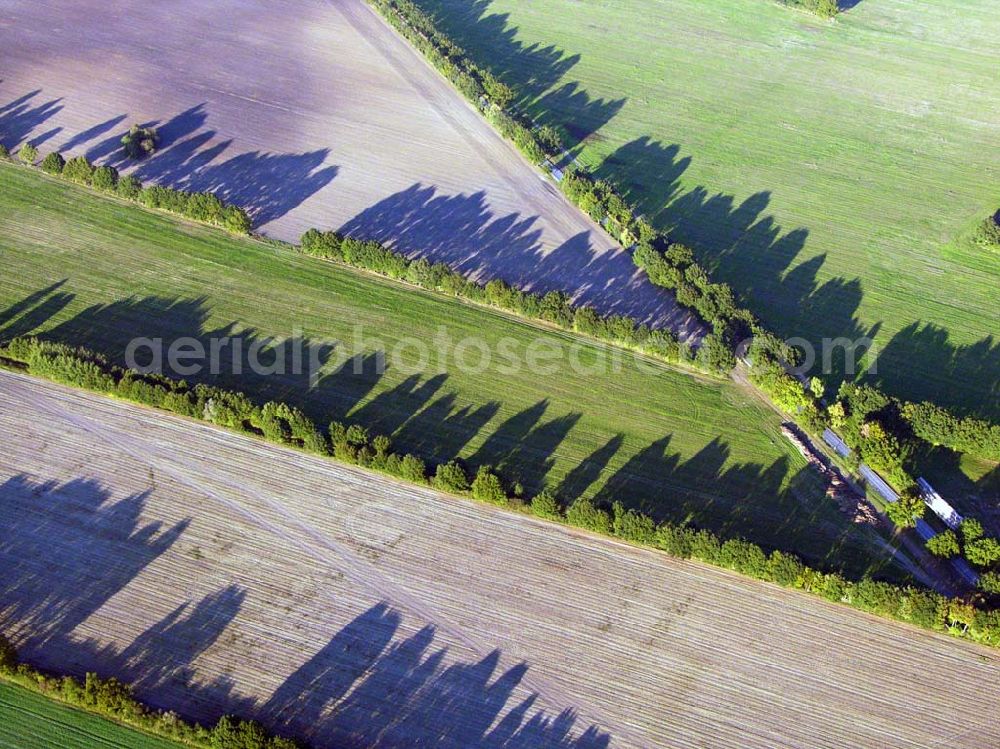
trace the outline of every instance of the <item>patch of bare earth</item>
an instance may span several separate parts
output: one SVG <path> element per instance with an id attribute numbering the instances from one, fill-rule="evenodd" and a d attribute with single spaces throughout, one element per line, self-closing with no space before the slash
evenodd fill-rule
<path id="1" fill-rule="evenodd" d="M 1000 744 L 996 713 L 1000 664 L 996 652 L 869 616 L 822 600 L 415 487 L 174 417 L 4 372 L 0 376 L 0 627 L 13 632 L 28 657 L 46 667 L 116 673 L 135 682 L 142 697 L 203 720 L 233 709 L 328 747 L 733 747 L 985 747 Z"/>

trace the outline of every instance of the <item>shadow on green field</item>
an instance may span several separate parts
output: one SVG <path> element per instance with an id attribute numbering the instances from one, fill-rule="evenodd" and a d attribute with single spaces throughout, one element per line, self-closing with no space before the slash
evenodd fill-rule
<path id="1" fill-rule="evenodd" d="M 731 460 L 729 444 L 717 437 L 692 457 L 669 451 L 670 434 L 645 447 L 626 445 L 624 435 L 616 435 L 578 464 L 555 471 L 561 445 L 586 417 L 581 411 L 554 412 L 546 398 L 501 417 L 503 404 L 499 399 L 469 404 L 447 388 L 449 373 L 425 371 L 401 377 L 387 368 L 384 350 L 345 350 L 344 344 L 303 338 L 277 339 L 234 322 L 219 326 L 209 325 L 210 310 L 205 299 L 130 298 L 86 308 L 70 318 L 50 323 L 50 318 L 73 300 L 58 282 L 0 311 L 0 341 L 38 331 L 43 338 L 93 349 L 117 363 L 151 367 L 170 376 L 241 391 L 257 401 L 280 400 L 300 408 L 323 428 L 331 419 L 348 420 L 390 437 L 398 450 L 415 453 L 433 465 L 459 458 L 472 473 L 481 465 L 495 466 L 511 487 L 519 483 L 530 497 L 545 487 L 555 491 L 564 505 L 581 496 L 593 496 L 605 505 L 619 500 L 660 520 L 694 524 L 726 536 L 744 536 L 767 547 L 796 551 L 813 564 L 853 576 L 884 571 L 878 557 L 846 522 L 833 523 L 817 477 L 807 469 L 789 479 L 791 468 L 783 458 L 768 466 Z M 191 364 L 190 359 L 172 363 L 167 351 L 179 341 L 208 353 L 197 372 L 173 367 Z M 303 361 L 325 367 L 315 381 Z"/>
<path id="2" fill-rule="evenodd" d="M 843 380 L 863 377 L 892 393 L 911 400 L 928 399 L 963 412 L 994 419 L 1000 418 L 1000 341 L 989 335 L 969 345 L 950 342 L 948 331 L 918 319 L 880 344 L 877 373 L 864 374 L 845 353 L 842 345 L 833 345 L 830 366 L 822 365 L 822 341 L 841 339 L 853 342 L 875 337 L 882 327 L 881 322 L 863 323 L 857 315 L 864 291 L 860 279 L 841 277 L 818 280 L 825 255 L 798 262 L 809 233 L 804 227 L 784 232 L 766 212 L 772 196 L 766 189 L 741 202 L 703 186 L 682 190 L 679 179 L 690 163 L 690 157 L 681 158 L 679 144 L 665 145 L 643 136 L 618 148 L 599 166 L 598 175 L 615 182 L 655 225 L 696 250 L 699 259 L 722 281 L 727 282 L 782 338 L 798 337 L 812 342 L 817 350 L 816 372 L 822 371 L 833 389 Z M 519 106 L 535 114 L 539 123 L 554 125 L 565 134 L 572 153 L 586 140 L 601 137 L 601 130 L 621 108 L 625 100 L 595 100 L 578 82 L 566 80 L 581 57 L 551 45 L 527 44 L 517 38 L 519 31 L 507 13 L 491 12 L 492 0 L 457 3 L 450 0 L 418 0 L 417 4 L 433 17 L 442 30 L 474 56 L 475 60 L 515 88 Z M 841 10 L 850 11 L 860 0 L 841 0 Z"/>
<path id="3" fill-rule="evenodd" d="M 864 325 L 857 315 L 863 296 L 861 280 L 839 277 L 818 281 L 825 258 L 824 254 L 798 262 L 808 236 L 807 229 L 783 230 L 767 212 L 771 193 L 760 192 L 739 203 L 730 195 L 711 193 L 704 187 L 683 190 L 679 179 L 690 164 L 690 157 L 681 158 L 678 144 L 665 145 L 643 136 L 623 146 L 607 157 L 597 174 L 613 183 L 658 227 L 668 232 L 673 240 L 690 245 L 715 277 L 730 284 L 748 307 L 761 313 L 764 321 L 784 338 L 800 338 L 812 343 L 817 356 L 814 371 L 822 374 L 832 390 L 844 379 L 870 382 L 890 393 L 911 400 L 930 400 L 963 413 L 1000 419 L 1000 341 L 989 335 L 971 345 L 956 345 L 949 340 L 948 330 L 916 321 L 877 347 L 877 372 L 861 370 L 865 345 L 857 350 L 855 366 L 844 345 L 828 344 L 829 364 L 823 364 L 824 341 L 876 339 L 882 324 Z"/>

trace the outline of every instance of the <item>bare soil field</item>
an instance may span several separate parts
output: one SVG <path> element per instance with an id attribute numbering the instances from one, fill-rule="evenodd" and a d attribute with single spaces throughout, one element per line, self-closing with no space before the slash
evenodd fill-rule
<path id="1" fill-rule="evenodd" d="M 202 425 L 9 373 L 0 373 L 0 570 L 0 624 L 38 665 L 81 672 L 90 668 L 134 680 L 141 697 L 203 720 L 232 709 L 301 735 L 322 747 L 734 747 L 988 747 L 999 743 L 1000 659 L 995 651 L 866 616 L 817 599 L 390 480 Z"/>
<path id="2" fill-rule="evenodd" d="M 188 189 L 211 190 L 249 209 L 265 234 L 293 241 L 308 227 L 338 228 L 445 261 L 474 275 L 498 276 L 537 290 L 563 289 L 607 312 L 624 312 L 684 330 L 691 320 L 675 307 L 670 296 L 642 280 L 624 250 L 618 247 L 503 141 L 469 104 L 361 0 L 227 0 L 208 4 L 187 0 L 137 11 L 130 2 L 94 0 L 59 4 L 0 0 L 0 46 L 4 50 L 0 86 L 0 140 L 12 150 L 23 141 L 123 167 L 119 138 L 132 122 L 155 123 L 162 138 L 160 151 L 136 170 L 141 178 Z"/>

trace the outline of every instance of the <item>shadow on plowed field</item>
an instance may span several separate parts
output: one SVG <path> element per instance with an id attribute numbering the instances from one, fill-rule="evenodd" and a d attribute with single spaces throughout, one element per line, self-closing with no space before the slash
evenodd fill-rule
<path id="1" fill-rule="evenodd" d="M 217 132 L 205 127 L 208 117 L 204 103 L 192 107 L 167 120 L 140 123 L 156 128 L 159 138 L 157 152 L 138 163 L 126 158 L 120 140 L 130 125 L 125 114 L 118 115 L 72 136 L 58 146 L 64 152 L 87 145 L 86 156 L 93 163 L 111 165 L 122 171 L 130 170 L 142 180 L 189 191 L 210 192 L 247 210 L 257 227 L 285 215 L 332 181 L 338 173 L 338 167 L 324 165 L 331 151 L 326 148 L 295 154 L 280 154 L 255 151 L 226 156 L 232 145 L 232 140 L 217 140 Z M 13 151 L 37 128 L 62 108 L 58 99 L 36 104 L 32 101 L 42 93 L 37 89 L 0 107 L 0 142 Z M 36 148 L 61 132 L 60 127 L 29 139 Z"/>
<path id="2" fill-rule="evenodd" d="M 140 521 L 148 494 L 112 500 L 111 491 L 96 481 L 40 482 L 19 474 L 0 484 L 0 555 L 5 573 L 0 584 L 0 630 L 19 633 L 16 644 L 24 658 L 80 675 L 90 671 L 127 680 L 135 686 L 137 696 L 160 709 L 172 709 L 189 718 L 209 723 L 226 713 L 259 719 L 271 729 L 308 740 L 317 747 L 376 747 L 431 746 L 455 749 L 546 749 L 604 749 L 611 737 L 594 726 L 581 728 L 572 709 L 552 716 L 535 707 L 536 693 L 510 705 L 529 668 L 529 663 L 503 668 L 499 649 L 473 662 L 455 662 L 436 641 L 436 628 L 428 625 L 411 635 L 401 635 L 402 615 L 382 602 L 370 608 L 337 632 L 263 702 L 240 694 L 240 685 L 224 678 L 210 682 L 200 681 L 196 660 L 222 638 L 240 613 L 248 593 L 233 583 L 196 601 L 185 601 L 122 648 L 74 637 L 74 630 L 183 536 L 186 521 L 169 528 Z M 60 654 L 73 654 L 63 663 L 50 663 Z"/>
<path id="3" fill-rule="evenodd" d="M 435 187 L 417 183 L 380 201 L 343 224 L 339 231 L 352 236 L 384 242 L 413 257 L 423 257 L 432 262 L 443 262 L 466 275 L 490 279 L 499 275 L 506 281 L 520 288 L 538 293 L 565 289 L 558 280 L 572 277 L 596 279 L 592 284 L 578 286 L 575 301 L 612 314 L 635 314 L 629 292 L 640 287 L 642 282 L 631 262 L 620 255 L 596 252 L 588 233 L 583 232 L 545 253 L 540 242 L 541 231 L 536 227 L 537 217 L 524 217 L 518 214 L 496 216 L 490 208 L 484 192 L 469 195 L 440 193 Z M 668 326 L 685 337 L 696 335 L 700 327 L 687 312 L 678 308 L 671 316 Z"/>

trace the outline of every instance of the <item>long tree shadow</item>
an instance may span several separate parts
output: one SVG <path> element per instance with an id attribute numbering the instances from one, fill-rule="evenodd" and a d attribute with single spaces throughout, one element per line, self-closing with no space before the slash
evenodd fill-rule
<path id="1" fill-rule="evenodd" d="M 90 127 L 66 139 L 59 148 L 68 154 L 82 151 L 91 162 L 114 166 L 122 171 L 132 171 L 142 180 L 183 190 L 210 192 L 247 210 L 257 227 L 261 227 L 291 211 L 332 181 L 338 173 L 338 167 L 325 164 L 331 151 L 323 148 L 297 154 L 254 151 L 233 154 L 233 140 L 219 140 L 215 131 L 207 128 L 208 116 L 205 103 L 193 106 L 165 121 L 152 120 L 140 124 L 157 128 L 159 139 L 157 152 L 140 162 L 131 161 L 124 153 L 121 139 L 127 128 L 127 114 L 121 114 Z M 41 92 L 34 91 L 0 107 L 0 142 L 12 149 L 60 110 L 59 99 L 32 106 L 31 100 Z M 38 145 L 56 135 L 59 129 L 31 137 L 32 144 Z"/>
<path id="2" fill-rule="evenodd" d="M 16 98 L 0 106 L 0 143 L 12 152 L 29 138 L 31 134 L 45 122 L 63 109 L 62 98 L 39 102 L 34 101 L 40 96 L 42 90 L 38 89 Z M 36 146 L 49 139 L 59 132 L 58 128 L 34 137 L 29 141 Z"/>
<path id="3" fill-rule="evenodd" d="M 889 392 L 905 392 L 911 400 L 927 400 L 941 404 L 950 404 L 958 413 L 1000 420 L 1000 339 L 990 335 L 970 345 L 952 344 L 946 329 L 931 323 L 914 322 L 894 335 L 888 343 L 879 350 L 877 373 L 868 373 L 865 379 Z M 979 386 L 971 390 L 965 388 L 972 383 Z"/>
<path id="4" fill-rule="evenodd" d="M 270 696 L 205 666 L 199 659 L 211 649 L 228 648 L 237 641 L 227 633 L 252 593 L 232 583 L 197 600 L 182 600 L 160 620 L 150 621 L 132 642 L 122 647 L 103 636 L 81 636 L 78 629 L 113 597 L 132 583 L 145 567 L 170 550 L 189 524 L 187 520 L 165 529 L 160 523 L 139 521 L 150 495 L 159 488 L 113 501 L 111 491 L 97 482 L 81 479 L 59 483 L 15 475 L 0 483 L 0 563 L 5 571 L 0 584 L 0 629 L 14 640 L 22 656 L 35 665 L 78 676 L 91 671 L 131 682 L 138 697 L 156 708 L 174 710 L 186 718 L 211 723 L 225 713 L 256 718 L 275 731 L 307 740 L 317 748 L 431 746 L 456 749 L 515 747 L 608 747 L 609 736 L 593 726 L 579 730 L 572 710 L 551 718 L 534 706 L 535 693 L 513 700 L 527 671 L 527 663 L 501 668 L 502 654 L 497 650 L 469 663 L 448 656 L 448 646 L 435 646 L 436 628 L 428 624 L 411 636 L 400 636 L 402 616 L 385 602 L 370 607 L 296 668 Z M 149 614 L 139 609 L 131 617 L 148 622 Z M 263 669 L 267 656 L 253 656 Z"/>
<path id="5" fill-rule="evenodd" d="M 517 214 L 495 217 L 487 203 L 485 193 L 448 195 L 418 183 L 385 199 L 349 220 L 340 229 L 344 234 L 384 242 L 413 257 L 423 257 L 434 262 L 442 262 L 473 278 L 500 278 L 520 288 L 538 293 L 557 290 L 569 293 L 577 303 L 592 306 L 603 314 L 625 314 L 659 327 L 669 327 L 686 339 L 700 334 L 702 328 L 691 314 L 679 308 L 672 294 L 650 285 L 625 252 L 612 252 L 610 239 L 605 246 L 595 246 L 596 232 L 578 234 L 547 253 L 540 243 L 541 232 L 535 225 L 538 217 L 524 218 Z"/>
<path id="6" fill-rule="evenodd" d="M 799 338 L 810 342 L 816 354 L 814 372 L 823 374 L 834 390 L 840 381 L 859 379 L 873 382 L 893 394 L 912 400 L 926 399 L 973 414 L 994 418 L 1000 413 L 1000 343 L 992 335 L 966 346 L 950 343 L 947 331 L 933 325 L 915 322 L 875 349 L 877 367 L 863 356 L 869 345 L 863 342 L 856 349 L 852 343 L 876 339 L 882 324 L 864 324 L 857 315 L 863 298 L 862 280 L 837 277 L 819 281 L 826 255 L 800 260 L 808 237 L 806 229 L 783 230 L 766 212 L 771 200 L 770 192 L 760 192 L 738 203 L 732 196 L 707 191 L 703 186 L 684 190 L 679 179 L 690 163 L 676 144 L 666 145 L 644 136 L 622 146 L 604 160 L 597 175 L 610 181 L 659 228 L 669 233 L 671 239 L 691 246 L 715 278 L 730 284 L 744 303 L 760 315 L 766 324 L 784 338 Z M 829 357 L 824 361 L 824 340 Z"/>
<path id="7" fill-rule="evenodd" d="M 544 486 L 544 480 L 554 464 L 553 454 L 583 415 L 577 411 L 557 416 L 547 421 L 542 420 L 550 405 L 548 400 L 544 399 L 514 414 L 499 425 L 468 460 L 473 466 L 494 465 L 504 476 L 536 491 Z"/>
<path id="8" fill-rule="evenodd" d="M 470 441 L 482 432 L 502 407 L 499 401 L 491 400 L 477 404 L 459 404 L 457 393 L 445 391 L 447 373 L 414 373 L 389 388 L 379 385 L 388 370 L 384 350 L 370 348 L 381 342 L 316 341 L 298 336 L 274 337 L 238 323 L 211 324 L 207 298 L 133 297 L 87 307 L 68 319 L 53 323 L 49 320 L 72 300 L 59 282 L 0 311 L 0 342 L 22 335 L 39 334 L 42 338 L 97 351 L 118 365 L 143 367 L 194 383 L 201 382 L 242 392 L 259 403 L 277 399 L 299 408 L 323 428 L 332 418 L 361 424 L 377 434 L 390 435 L 399 451 L 412 452 L 433 463 L 455 459 Z M 553 451 L 560 440 L 552 433 L 547 440 L 536 434 L 533 459 L 538 470 L 551 464 L 544 451 Z M 205 354 L 193 360 L 171 358 L 170 349 L 181 344 Z M 493 440 L 509 453 L 516 448 L 508 439 Z M 348 345 L 362 345 L 362 350 L 347 350 Z M 494 452 L 494 462 L 502 456 Z"/>
<path id="9" fill-rule="evenodd" d="M 189 523 L 185 520 L 166 529 L 156 522 L 143 523 L 140 519 L 150 493 L 144 491 L 113 502 L 110 491 L 95 480 L 79 479 L 60 483 L 53 481 L 36 481 L 24 475 L 14 475 L 0 484 L 0 565 L 5 571 L 0 582 L 0 629 L 20 631 L 19 646 L 29 654 L 42 652 L 55 641 L 68 639 L 75 629 L 178 540 Z"/>
<path id="10" fill-rule="evenodd" d="M 223 154 L 231 149 L 232 140 L 217 141 L 215 131 L 204 128 L 208 118 L 204 103 L 190 108 L 164 123 L 146 123 L 157 128 L 161 140 L 157 152 L 139 165 L 135 172 L 140 179 L 189 191 L 210 192 L 247 210 L 256 226 L 260 227 L 288 213 L 332 181 L 337 176 L 337 166 L 324 166 L 330 152 L 327 148 L 296 154 L 281 154 L 256 151 L 239 153 L 223 159 Z M 120 167 L 126 166 L 121 151 L 112 149 L 114 138 L 94 149 L 93 157 L 113 161 Z"/>
<path id="11" fill-rule="evenodd" d="M 522 662 L 504 670 L 500 665 L 503 654 L 497 649 L 475 662 L 456 662 L 448 657 L 448 647 L 435 646 L 436 628 L 429 624 L 408 637 L 395 639 L 402 617 L 383 602 L 367 610 L 337 633 L 326 646 L 294 672 L 257 714 L 265 722 L 289 734 L 303 736 L 317 746 L 369 747 L 382 749 L 427 746 L 449 749 L 553 747 L 599 749 L 610 745 L 610 735 L 593 726 L 578 730 L 574 713 L 568 710 L 552 718 L 533 706 L 539 695 L 529 694 L 511 704 L 529 668 Z"/>
<path id="12" fill-rule="evenodd" d="M 659 520 L 711 530 L 723 538 L 744 537 L 767 548 L 786 550 L 790 547 L 820 569 L 835 569 L 856 579 L 865 574 L 899 575 L 890 567 L 888 557 L 872 545 L 873 538 L 860 535 L 843 519 L 830 520 L 832 508 L 804 498 L 822 497 L 818 476 L 808 466 L 790 476 L 791 469 L 786 458 L 779 458 L 767 466 L 750 462 L 736 463 L 731 460 L 729 446 L 717 438 L 687 459 L 670 450 L 671 434 L 634 453 L 624 464 L 603 481 L 593 498 L 605 506 L 617 501 Z M 595 453 L 599 464 L 610 461 L 610 443 Z M 739 488 L 724 495 L 712 489 L 720 484 Z M 595 485 L 603 474 L 592 471 L 585 480 Z M 559 496 L 567 504 L 581 494 L 564 493 Z"/>
<path id="13" fill-rule="evenodd" d="M 570 54 L 551 45 L 525 44 L 517 39 L 518 29 L 511 24 L 509 13 L 490 13 L 491 0 L 417 0 L 417 5 L 433 17 L 439 27 L 470 54 L 477 64 L 491 72 L 514 89 L 517 107 L 530 111 L 540 124 L 550 124 L 561 132 L 564 146 L 573 151 L 591 138 L 620 111 L 626 102 L 624 98 L 609 100 L 592 98 L 577 82 L 567 81 L 560 83 L 580 60 L 580 54 Z"/>
<path id="14" fill-rule="evenodd" d="M 45 320 L 68 302 L 62 284 L 55 284 L 0 312 L 0 339 L 40 329 L 45 338 L 94 349 L 120 364 L 152 365 L 154 343 L 162 354 L 156 369 L 172 376 L 238 390 L 260 403 L 278 399 L 300 408 L 322 427 L 331 419 L 348 420 L 392 437 L 397 450 L 416 454 L 433 465 L 463 458 L 471 473 L 483 465 L 494 465 L 511 487 L 519 483 L 530 495 L 548 487 L 560 446 L 574 430 L 583 414 L 569 410 L 550 414 L 550 403 L 544 399 L 504 414 L 500 400 L 469 402 L 447 388 L 447 372 L 415 372 L 390 384 L 381 382 L 387 371 L 382 350 L 344 351 L 342 342 L 320 342 L 298 337 L 276 338 L 236 323 L 212 324 L 207 300 L 154 297 L 122 299 L 107 305 L 94 305 L 54 325 Z M 787 549 L 782 533 L 805 538 L 804 525 L 815 522 L 783 485 L 790 468 L 781 460 L 768 467 L 731 462 L 728 446 L 715 441 L 687 460 L 666 453 L 669 437 L 632 455 L 610 478 L 605 474 L 625 442 L 619 434 L 570 471 L 556 490 L 566 503 L 585 493 L 607 503 L 619 499 L 662 520 L 693 522 L 726 535 L 744 535 L 767 545 Z M 198 371 L 177 369 L 167 353 L 177 341 L 193 345 L 210 355 Z M 301 360 L 324 366 L 322 375 L 314 380 Z M 815 551 L 818 541 L 811 546 L 818 557 L 831 557 L 832 546 Z M 144 342 L 128 356 L 130 342 Z M 710 488 L 721 484 L 729 488 L 723 493 Z M 802 493 L 815 497 L 815 485 Z"/>

